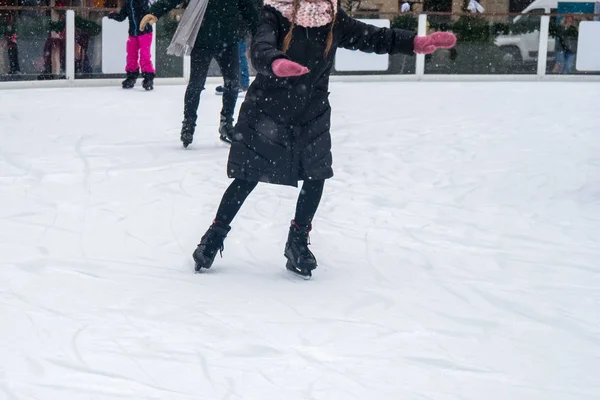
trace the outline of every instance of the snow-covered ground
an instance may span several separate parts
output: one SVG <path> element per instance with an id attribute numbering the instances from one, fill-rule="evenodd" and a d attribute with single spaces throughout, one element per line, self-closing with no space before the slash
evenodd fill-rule
<path id="1" fill-rule="evenodd" d="M 313 249 L 320 263 L 312 281 L 302 281 L 284 272 L 283 248 L 298 192 L 292 188 L 261 185 L 244 206 L 225 245 L 224 254 L 207 273 L 194 275 L 190 254 L 211 221 L 228 179 L 225 173 L 227 147 L 216 140 L 219 103 L 211 85 L 203 96 L 196 142 L 185 152 L 178 141 L 184 87 L 160 87 L 151 93 L 110 88 L 1 91 L 0 96 L 0 400 L 200 399 L 314 400 L 580 400 L 600 398 L 600 85 L 592 83 L 502 83 L 349 83 L 332 85 L 335 178 L 328 182 L 312 235 Z"/>

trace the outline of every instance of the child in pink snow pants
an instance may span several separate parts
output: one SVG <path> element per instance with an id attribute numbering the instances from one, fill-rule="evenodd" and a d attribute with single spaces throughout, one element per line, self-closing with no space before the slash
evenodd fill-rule
<path id="1" fill-rule="evenodd" d="M 127 77 L 122 83 L 123 89 L 129 89 L 133 88 L 139 75 L 139 70 L 141 66 L 142 75 L 144 79 L 142 84 L 145 90 L 153 90 L 153 84 L 155 73 L 151 58 L 151 48 L 153 33 L 151 25 L 147 25 L 143 31 L 139 29 L 141 20 L 148 11 L 148 0 L 126 0 L 119 13 L 112 13 L 107 17 L 120 22 L 129 19 L 129 38 L 127 42 L 127 48 L 126 69 Z"/>

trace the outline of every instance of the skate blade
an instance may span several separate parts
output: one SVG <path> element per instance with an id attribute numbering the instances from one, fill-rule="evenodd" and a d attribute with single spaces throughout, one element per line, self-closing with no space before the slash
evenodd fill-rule
<path id="1" fill-rule="evenodd" d="M 300 278 L 307 281 L 311 279 L 312 277 L 312 275 L 305 275 L 300 273 L 295 270 L 286 269 L 288 272 L 296 277 Z"/>
<path id="2" fill-rule="evenodd" d="M 312 278 L 312 274 L 310 270 L 304 271 L 294 268 L 291 264 L 289 260 L 286 264 L 286 270 L 298 277 L 299 277 L 305 280 L 309 280 Z"/>
<path id="3" fill-rule="evenodd" d="M 195 274 L 198 274 L 203 272 L 203 270 L 209 270 L 210 268 L 211 267 L 206 268 L 201 266 L 194 260 L 194 266 Z"/>

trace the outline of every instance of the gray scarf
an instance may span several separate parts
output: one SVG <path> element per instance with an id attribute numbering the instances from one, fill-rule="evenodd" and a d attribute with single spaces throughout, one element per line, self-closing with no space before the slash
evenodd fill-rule
<path id="1" fill-rule="evenodd" d="M 190 1 L 181 19 L 170 44 L 167 50 L 167 54 L 178 56 L 190 55 L 192 49 L 196 40 L 209 0 L 190 0 Z"/>

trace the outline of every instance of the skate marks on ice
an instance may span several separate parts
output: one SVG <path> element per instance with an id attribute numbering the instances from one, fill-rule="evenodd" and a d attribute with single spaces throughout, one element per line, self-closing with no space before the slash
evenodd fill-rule
<path id="1" fill-rule="evenodd" d="M 335 178 L 329 182 L 310 237 L 319 265 L 309 283 L 287 274 L 283 252 L 298 189 L 260 185 L 244 205 L 225 243 L 224 259 L 218 256 L 212 268 L 194 276 L 191 254 L 209 224 L 228 181 L 225 175 L 227 148 L 219 144 L 216 130 L 220 99 L 210 95 L 202 99 L 197 137 L 186 151 L 179 142 L 182 87 L 164 87 L 152 102 L 103 88 L 3 92 L 0 110 L 12 109 L 0 147 L 0 314 L 6 323 L 0 325 L 0 398 L 116 399 L 400 399 L 594 399 L 600 394 L 595 372 L 600 368 L 600 327 L 598 197 L 600 162 L 592 104 L 597 104 L 597 87 L 550 84 L 398 84 L 336 84 L 332 89 Z M 160 117 L 132 119 L 129 108 Z M 374 110 L 355 98 L 357 92 L 379 105 Z M 62 108 L 70 111 L 71 125 L 55 117 Z M 36 118 L 26 111 L 35 92 Z M 557 109 L 570 117 L 558 120 L 550 110 Z"/>

